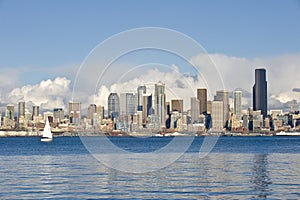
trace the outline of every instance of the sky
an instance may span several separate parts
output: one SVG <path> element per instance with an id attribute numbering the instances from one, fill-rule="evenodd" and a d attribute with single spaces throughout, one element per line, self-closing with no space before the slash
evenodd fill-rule
<path id="1" fill-rule="evenodd" d="M 157 0 L 145 1 L 130 0 L 126 1 L 114 0 L 110 1 L 56 0 L 51 1 L 27 0 L 22 1 L 14 0 L 0 0 L 0 104 L 15 103 L 21 99 L 49 108 L 54 106 L 65 106 L 66 102 L 71 98 L 76 75 L 82 64 L 89 56 L 95 47 L 112 36 L 131 29 L 146 27 L 158 27 L 170 29 L 180 32 L 191 38 L 201 45 L 217 66 L 224 82 L 225 88 L 231 91 L 237 88 L 242 88 L 250 92 L 254 82 L 254 68 L 263 67 L 267 69 L 269 89 L 269 102 L 275 107 L 294 99 L 300 101 L 299 89 L 300 83 L 297 78 L 300 73 L 299 67 L 300 63 L 300 1 L 293 0 L 281 1 L 277 0 L 221 1 L 212 0 L 208 1 L 190 0 L 185 1 Z M 100 104 L 105 104 L 106 95 L 111 91 L 126 85 L 131 91 L 142 80 L 146 82 L 151 80 L 155 75 L 157 79 L 171 78 L 162 81 L 175 92 L 179 92 L 179 98 L 193 95 L 194 92 L 185 93 L 178 81 L 183 80 L 191 88 L 202 86 L 198 78 L 193 79 L 191 74 L 185 77 L 184 73 L 192 73 L 191 67 L 180 59 L 154 51 L 149 53 L 145 51 L 131 55 L 126 58 L 118 60 L 111 76 L 117 71 L 133 65 L 140 65 L 153 61 L 169 68 L 152 66 L 144 70 L 147 74 L 136 73 L 132 80 L 127 79 L 122 82 L 99 85 L 94 95 L 88 103 L 95 101 Z M 209 67 L 212 63 L 199 55 L 195 55 L 187 59 L 197 67 L 204 63 Z M 182 74 L 173 73 L 174 68 Z M 248 98 L 244 104 L 251 105 Z M 215 77 L 206 77 L 207 80 Z"/>

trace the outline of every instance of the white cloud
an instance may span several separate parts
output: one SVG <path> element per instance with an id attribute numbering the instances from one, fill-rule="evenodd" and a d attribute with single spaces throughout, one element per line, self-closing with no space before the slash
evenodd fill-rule
<path id="1" fill-rule="evenodd" d="M 65 65 L 53 67 L 24 66 L 20 67 L 1 67 L 0 80 L 0 101 L 2 105 L 7 103 L 10 92 L 15 88 L 22 88 L 25 82 L 27 84 L 24 89 L 28 86 L 34 86 L 31 84 L 37 83 L 48 78 L 52 77 L 55 79 L 56 76 L 65 77 L 68 79 L 72 79 L 75 75 L 78 65 L 71 64 L 69 65 Z M 19 99 L 13 100 L 13 103 Z"/>
<path id="2" fill-rule="evenodd" d="M 169 71 L 161 70 L 160 66 L 154 67 L 150 67 L 139 74 L 135 74 L 135 78 L 128 81 L 120 82 L 110 85 L 101 87 L 95 96 L 99 103 L 106 106 L 109 92 L 136 92 L 136 89 L 139 85 L 146 84 L 149 93 L 154 93 L 154 84 L 160 81 L 166 83 L 167 97 L 169 101 L 172 98 L 182 98 L 184 101 L 184 108 L 188 109 L 190 105 L 190 97 L 196 96 L 196 89 L 200 87 L 206 87 L 210 89 L 210 99 L 212 99 L 216 90 L 223 89 L 223 87 L 229 91 L 232 91 L 237 88 L 242 88 L 252 93 L 252 89 L 254 82 L 254 72 L 256 68 L 266 68 L 267 72 L 268 89 L 269 97 L 269 104 L 271 108 L 280 107 L 284 103 L 295 99 L 300 101 L 300 93 L 293 92 L 293 88 L 299 87 L 300 81 L 298 77 L 300 73 L 300 59 L 300 53 L 289 55 L 250 59 L 238 57 L 229 56 L 221 54 L 199 55 L 192 58 L 191 63 L 198 67 L 200 72 L 196 77 L 191 75 L 187 76 L 179 72 L 179 68 L 175 65 L 171 66 Z M 251 97 L 247 97 L 242 100 L 248 106 L 252 106 L 252 101 Z M 224 86 L 220 83 L 219 73 L 224 82 Z"/>
<path id="3" fill-rule="evenodd" d="M 252 93 L 252 87 L 254 83 L 254 69 L 263 67 L 267 69 L 268 90 L 270 95 L 269 104 L 274 107 L 279 106 L 283 103 L 295 99 L 300 101 L 300 93 L 291 91 L 294 88 L 299 88 L 300 84 L 300 80 L 298 77 L 300 73 L 300 53 L 297 54 L 251 59 L 228 56 L 220 54 L 200 55 L 191 58 L 191 62 L 199 68 L 200 74 L 194 74 L 188 75 L 182 73 L 183 69 L 175 65 L 169 66 L 152 63 L 137 67 L 132 71 L 128 63 L 122 66 L 118 72 L 116 67 L 108 70 L 105 75 L 97 85 L 99 78 L 99 73 L 95 73 L 92 68 L 86 72 L 81 74 L 82 78 L 78 80 L 79 87 L 75 86 L 74 100 L 77 100 L 77 95 L 82 97 L 80 100 L 83 104 L 82 108 L 85 109 L 88 104 L 93 103 L 107 107 L 107 99 L 110 92 L 131 92 L 135 93 L 138 86 L 146 84 L 148 93 L 154 93 L 154 84 L 160 81 L 165 83 L 167 99 L 169 101 L 173 98 L 180 98 L 184 100 L 184 109 L 187 110 L 190 106 L 190 97 L 196 96 L 196 89 L 202 87 L 208 87 L 210 94 L 209 96 L 211 100 L 217 89 L 223 89 L 223 85 L 220 83 L 219 72 L 224 82 L 224 86 L 228 91 L 232 91 L 237 88 L 242 88 Z M 62 107 L 66 110 L 67 102 L 72 99 L 72 90 L 71 81 L 64 77 L 58 77 L 53 80 L 46 80 L 42 81 L 38 84 L 28 85 L 14 89 L 6 95 L 2 92 L 1 102 L 16 103 L 21 100 L 34 104 L 39 105 L 45 109 L 52 109 L 55 107 Z M 11 81 L 6 77 L 0 76 L 0 83 L 14 84 L 17 80 L 13 77 Z M 252 103 L 250 96 L 242 100 L 251 107 Z M 217 71 L 214 64 L 218 67 Z M 98 72 L 101 71 L 98 66 Z"/>
<path id="4" fill-rule="evenodd" d="M 270 98 L 270 104 L 276 100 L 282 102 L 286 102 L 295 99 L 299 101 L 300 99 L 300 94 L 292 91 L 294 87 L 295 88 L 299 87 L 300 83 L 299 75 L 300 73 L 300 52 L 295 54 L 269 57 L 265 58 L 257 58 L 253 59 L 241 58 L 219 54 L 211 54 L 210 56 L 211 58 L 217 66 L 224 81 L 225 87 L 227 90 L 231 91 L 237 88 L 243 88 L 251 92 L 252 92 L 252 87 L 254 83 L 254 72 L 255 68 L 266 68 L 267 72 L 268 90 Z M 203 59 L 201 55 L 199 55 L 192 58 L 191 61 L 193 63 L 197 66 L 201 66 L 212 67 L 211 62 L 207 62 L 207 60 Z M 276 104 L 278 105 L 278 101 Z"/>
<path id="5" fill-rule="evenodd" d="M 64 77 L 58 77 L 53 80 L 47 79 L 49 80 L 42 81 L 38 84 L 32 85 L 28 85 L 18 88 L 13 89 L 8 96 L 8 102 L 16 103 L 22 100 L 30 104 L 38 105 L 45 109 L 52 109 L 55 107 L 63 107 L 65 110 L 65 104 L 70 98 L 70 81 Z"/>
<path id="6" fill-rule="evenodd" d="M 194 77 L 185 75 L 180 73 L 178 68 L 176 65 L 172 65 L 169 71 L 165 72 L 160 71 L 158 68 L 153 68 L 143 72 L 144 73 L 131 80 L 123 82 L 116 83 L 110 86 L 102 85 L 99 89 L 97 93 L 89 98 L 89 103 L 94 102 L 101 105 L 107 106 L 107 98 L 110 92 L 116 92 L 120 94 L 122 92 L 131 92 L 136 93 L 138 86 L 142 85 L 146 85 L 147 93 L 152 93 L 154 96 L 154 85 L 160 81 L 165 84 L 167 100 L 169 101 L 173 98 L 179 98 L 184 100 L 184 109 L 188 109 L 190 102 L 190 97 L 195 96 L 196 94 L 196 89 L 200 87 L 204 87 L 203 83 L 199 80 L 195 80 Z"/>

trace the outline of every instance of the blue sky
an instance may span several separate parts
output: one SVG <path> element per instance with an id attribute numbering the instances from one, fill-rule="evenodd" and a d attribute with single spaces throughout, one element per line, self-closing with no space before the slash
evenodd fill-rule
<path id="1" fill-rule="evenodd" d="M 287 62 L 292 70 L 297 63 L 300 51 L 300 1 L 294 0 L 263 0 L 235 1 L 231 0 L 223 1 L 210 0 L 206 1 L 196 0 L 177 1 L 166 0 L 162 1 L 156 0 L 129 0 L 125 1 L 109 0 L 105 1 L 51 0 L 0 0 L 0 98 L 5 88 L 18 87 L 28 84 L 37 84 L 49 78 L 53 80 L 58 76 L 65 76 L 72 81 L 79 66 L 94 47 L 109 37 L 120 32 L 139 27 L 162 27 L 176 30 L 189 36 L 199 43 L 211 54 L 220 54 L 215 59 L 222 63 L 248 66 L 253 64 L 258 65 L 263 64 L 277 66 L 276 70 L 267 72 L 276 74 Z M 252 73 L 251 77 L 240 86 L 251 92 L 253 69 L 253 65 L 250 71 L 242 71 L 246 74 Z M 293 89 L 300 86 L 299 84 L 294 82 L 289 85 L 278 84 L 278 87 Z M 226 84 L 232 88 L 237 85 L 229 75 Z M 227 67 L 223 72 L 226 82 L 226 71 L 233 68 Z M 237 78 L 236 83 L 242 83 Z M 288 63 L 289 59 L 294 62 Z M 11 83 L 9 79 L 14 79 Z"/>
<path id="2" fill-rule="evenodd" d="M 299 1 L 194 1 L 102 1 L 38 1 L 24 0 L 26 1 L 5 0 L 0 2 L 0 67 L 21 67 L 28 66 L 50 67 L 78 63 L 82 61 L 92 48 L 108 37 L 121 31 L 138 27 L 149 26 L 155 26 L 169 28 L 185 33 L 200 43 L 211 53 L 221 53 L 229 55 L 248 57 L 255 57 L 300 52 L 300 5 Z"/>

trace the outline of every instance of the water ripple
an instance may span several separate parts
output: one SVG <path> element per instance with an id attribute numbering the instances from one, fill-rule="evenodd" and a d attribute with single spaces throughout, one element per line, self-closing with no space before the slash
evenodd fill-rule
<path id="1" fill-rule="evenodd" d="M 198 158 L 198 153 L 192 151 L 185 154 L 176 162 L 165 168 L 151 173 L 139 174 L 128 174 L 105 167 L 99 163 L 88 153 L 82 153 L 77 154 L 69 152 L 61 153 L 68 150 L 64 148 L 52 147 L 57 148 L 52 155 L 46 154 L 41 155 L 37 153 L 20 153 L 13 156 L 4 155 L 0 156 L 1 163 L 0 168 L 0 199 L 97 199 L 101 198 L 106 199 L 215 199 L 300 199 L 300 154 L 268 152 L 256 153 L 215 152 L 202 159 Z M 68 144 L 71 150 L 75 149 L 72 144 Z M 168 156 L 168 153 L 161 156 Z"/>

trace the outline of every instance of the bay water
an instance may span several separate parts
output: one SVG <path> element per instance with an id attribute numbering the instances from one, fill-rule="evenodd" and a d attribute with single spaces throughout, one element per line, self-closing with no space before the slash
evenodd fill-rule
<path id="1" fill-rule="evenodd" d="M 151 172 L 141 173 L 129 173 L 114 169 L 104 165 L 100 162 L 87 150 L 79 137 L 57 137 L 50 143 L 42 143 L 38 137 L 13 137 L 9 138 L 0 138 L 0 199 L 300 199 L 300 137 L 220 137 L 211 152 L 203 158 L 199 158 L 199 150 L 205 138 L 196 136 L 187 151 L 177 160 L 165 167 Z M 117 146 L 129 152 L 137 153 L 154 151 L 170 143 L 175 138 L 169 137 L 153 137 L 147 138 L 125 137 L 110 137 L 110 141 Z M 160 156 L 167 158 L 168 152 Z M 143 166 L 132 166 L 137 168 Z"/>

